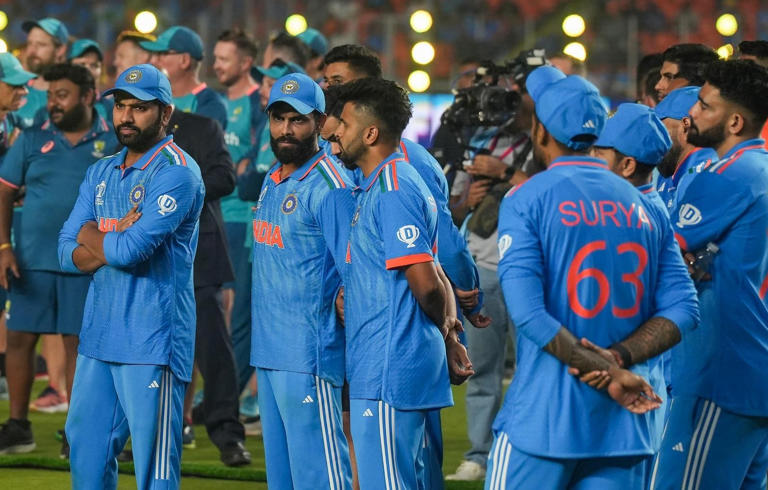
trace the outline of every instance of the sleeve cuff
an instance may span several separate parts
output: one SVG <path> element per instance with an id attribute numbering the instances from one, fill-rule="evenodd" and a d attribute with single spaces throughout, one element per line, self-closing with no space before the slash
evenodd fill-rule
<path id="1" fill-rule="evenodd" d="M 20 186 L 13 183 L 9 181 L 2 178 L 0 178 L 0 183 L 4 184 L 9 187 L 10 187 L 13 189 L 19 189 Z"/>
<path id="2" fill-rule="evenodd" d="M 403 267 L 419 263 L 432 262 L 436 259 L 431 254 L 425 253 L 419 253 L 421 254 L 416 254 L 404 256 L 392 259 L 386 260 L 386 269 L 389 270 Z"/>
<path id="3" fill-rule="evenodd" d="M 698 320 L 696 316 L 685 311 L 671 310 L 668 309 L 657 313 L 652 316 L 662 317 L 674 323 L 679 330 L 682 338 L 689 332 L 697 328 Z"/>
<path id="4" fill-rule="evenodd" d="M 62 244 L 62 248 L 60 256 L 60 266 L 63 272 L 82 273 L 77 267 L 74 263 L 72 256 L 74 251 L 78 246 L 77 241 L 69 241 Z"/>
<path id="5" fill-rule="evenodd" d="M 102 247 L 107 264 L 113 266 L 118 265 L 119 263 L 118 257 L 116 252 L 117 246 L 116 242 L 120 233 L 114 232 L 109 232 L 105 234 Z"/>
<path id="6" fill-rule="evenodd" d="M 549 315 L 545 315 L 540 321 L 540 324 L 538 319 L 535 325 L 531 325 L 531 328 L 526 328 L 524 334 L 542 350 L 557 334 L 562 326 L 559 322 Z"/>
<path id="7" fill-rule="evenodd" d="M 679 233 L 675 232 L 674 235 L 677 241 L 681 248 L 687 252 L 690 251 L 688 247 L 687 243 L 683 236 Z"/>

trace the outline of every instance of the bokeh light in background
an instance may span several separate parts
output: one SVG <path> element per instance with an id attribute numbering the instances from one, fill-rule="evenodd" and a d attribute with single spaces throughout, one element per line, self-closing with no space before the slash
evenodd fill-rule
<path id="1" fill-rule="evenodd" d="M 738 23 L 736 18 L 733 14 L 727 13 L 720 16 L 717 20 L 715 25 L 718 32 L 723 36 L 732 36 L 737 32 L 738 28 Z"/>
<path id="2" fill-rule="evenodd" d="M 422 70 L 415 70 L 409 75 L 408 80 L 408 85 L 411 90 L 418 93 L 426 91 L 429 87 L 431 83 L 430 77 L 428 73 Z"/>
<path id="3" fill-rule="evenodd" d="M 432 44 L 426 41 L 421 41 L 414 45 L 411 51 L 412 59 L 417 63 L 422 65 L 426 65 L 430 63 L 434 60 L 435 56 L 435 50 Z"/>
<path id="4" fill-rule="evenodd" d="M 7 27 L 8 23 L 8 19 L 7 14 L 3 11 L 0 10 L 0 31 L 4 30 Z"/>
<path id="5" fill-rule="evenodd" d="M 734 55 L 734 48 L 732 44 L 727 44 L 720 47 L 716 50 L 721 59 L 727 59 Z"/>
<path id="6" fill-rule="evenodd" d="M 410 20 L 410 25 L 413 30 L 418 33 L 423 33 L 428 31 L 432 27 L 433 21 L 431 14 L 425 10 L 417 10 L 411 15 Z"/>
<path id="7" fill-rule="evenodd" d="M 134 23 L 136 30 L 140 32 L 145 34 L 153 32 L 157 27 L 157 18 L 155 14 L 149 11 L 142 11 L 137 14 L 135 18 Z"/>
<path id="8" fill-rule="evenodd" d="M 303 15 L 299 14 L 294 14 L 289 16 L 286 20 L 285 25 L 286 32 L 294 36 L 300 34 L 306 30 L 308 26 L 307 20 Z"/>
<path id="9" fill-rule="evenodd" d="M 586 25 L 585 21 L 583 17 L 577 14 L 571 14 L 566 17 L 563 21 L 562 26 L 563 31 L 567 36 L 572 37 L 578 37 L 582 35 L 585 31 Z"/>
<path id="10" fill-rule="evenodd" d="M 3 53 L 8 52 L 8 47 L 6 41 L 2 39 L 0 39 L 0 53 Z"/>
<path id="11" fill-rule="evenodd" d="M 563 50 L 564 53 L 583 62 L 587 57 L 587 51 L 585 47 L 582 43 L 578 42 L 572 42 L 567 44 Z"/>

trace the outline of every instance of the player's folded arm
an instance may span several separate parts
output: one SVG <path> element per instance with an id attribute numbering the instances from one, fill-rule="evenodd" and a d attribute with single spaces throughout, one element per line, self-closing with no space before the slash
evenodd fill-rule
<path id="1" fill-rule="evenodd" d="M 73 255 L 74 251 L 80 246 L 77 241 L 77 237 L 83 225 L 88 222 L 96 220 L 93 210 L 94 188 L 91 184 L 90 176 L 94 166 L 90 166 L 84 179 L 79 188 L 78 196 L 74 206 L 68 218 L 64 223 L 59 233 L 58 242 L 58 254 L 60 266 L 63 272 L 77 273 L 84 272 L 75 263 Z"/>
<path id="2" fill-rule="evenodd" d="M 142 216 L 135 224 L 122 232 L 109 232 L 105 234 L 103 242 L 103 252 L 108 265 L 116 267 L 132 267 L 149 259 L 156 248 L 174 232 L 192 210 L 198 199 L 200 186 L 192 171 L 186 167 L 171 166 L 164 169 L 154 177 L 149 187 L 141 209 Z"/>
<path id="3" fill-rule="evenodd" d="M 456 287 L 463 290 L 472 290 L 479 287 L 479 277 L 476 265 L 467 247 L 466 242 L 458 229 L 455 225 L 447 208 L 441 208 L 438 202 L 438 235 L 440 261 L 447 276 Z"/>

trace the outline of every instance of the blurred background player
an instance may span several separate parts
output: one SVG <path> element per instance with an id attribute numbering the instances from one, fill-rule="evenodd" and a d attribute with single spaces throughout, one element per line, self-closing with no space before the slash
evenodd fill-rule
<path id="1" fill-rule="evenodd" d="M 719 59 L 718 54 L 711 48 L 702 44 L 679 44 L 670 47 L 663 52 L 663 61 L 660 71 L 660 79 L 655 87 L 660 101 L 674 89 L 690 85 L 699 86 L 703 85 L 704 81 L 702 76 L 704 68 L 710 63 Z"/>
<path id="2" fill-rule="evenodd" d="M 605 162 L 585 155 L 604 127 L 607 111 L 595 86 L 578 76 L 566 77 L 553 67 L 541 67 L 531 72 L 525 84 L 535 106 L 531 135 L 535 157 L 548 169 L 509 192 L 503 201 L 499 221 L 499 275 L 507 304 L 518 333 L 518 367 L 503 406 L 494 423 L 495 436 L 486 477 L 486 488 L 527 488 L 644 489 L 649 463 L 661 436 L 663 415 L 653 411 L 661 405 L 664 386 L 659 354 L 680 340 L 680 334 L 696 327 L 698 313 L 694 290 L 665 219 L 627 182 L 610 172 Z M 566 372 L 566 366 L 579 373 L 603 376 L 595 390 Z M 615 348 L 616 356 L 606 351 L 588 348 L 585 337 L 598 345 Z M 621 437 L 605 438 L 604 426 L 620 431 Z M 578 417 L 563 417 L 563 410 Z M 595 277 L 597 281 L 583 282 L 586 277 Z M 643 377 L 628 370 L 632 365 Z M 633 210 L 621 215 L 619 209 Z"/>
<path id="3" fill-rule="evenodd" d="M 653 489 L 697 487 L 704 489 L 739 488 L 756 489 L 765 487 L 768 468 L 768 393 L 762 368 L 768 358 L 768 308 L 765 297 L 768 290 L 768 238 L 765 231 L 768 227 L 768 154 L 759 135 L 768 114 L 768 71 L 750 60 L 715 61 L 702 73 L 705 82 L 690 113 L 691 125 L 687 137 L 689 144 L 714 149 L 720 158 L 701 168 L 678 198 L 678 204 L 672 214 L 673 227 L 681 248 L 688 253 L 701 305 L 701 326 L 674 351 L 672 369 L 673 403 L 651 483 Z"/>
<path id="4" fill-rule="evenodd" d="M 73 396 L 66 428 L 71 444 L 71 479 L 73 488 L 115 488 L 117 484 L 117 457 L 130 433 L 137 488 L 179 488 L 181 451 L 183 398 L 193 365 L 195 319 L 192 263 L 197 245 L 198 225 L 205 192 L 198 165 L 165 134 L 172 112 L 171 86 L 164 74 L 147 64 L 134 67 L 119 75 L 115 87 L 107 91 L 115 96 L 114 128 L 124 150 L 99 161 L 88 169 L 75 205 L 59 235 L 59 258 L 62 269 L 72 272 L 95 272 L 88 296 L 89 307 L 83 321 Z"/>
<path id="5" fill-rule="evenodd" d="M 660 53 L 654 53 L 643 56 L 638 64 L 636 72 L 636 102 L 652 108 L 659 102 L 658 93 L 655 87 L 658 83 L 661 77 L 660 70 L 663 63 L 663 55 Z"/>
<path id="6" fill-rule="evenodd" d="M 325 56 L 323 60 L 323 74 L 324 82 L 327 86 L 340 85 L 361 78 L 382 78 L 381 62 L 376 54 L 365 46 L 353 44 L 346 44 L 332 48 Z"/>
<path id="7" fill-rule="evenodd" d="M 87 169 L 93 162 L 117 150 L 117 141 L 109 126 L 94 110 L 95 91 L 93 77 L 87 69 L 77 65 L 57 64 L 48 68 L 43 76 L 49 85 L 48 112 L 49 120 L 42 128 L 24 130 L 6 156 L 0 171 L 0 285 L 9 290 L 10 308 L 8 312 L 8 343 L 6 357 L 11 405 L 9 421 L 0 433 L 0 452 L 24 452 L 34 449 L 35 445 L 27 416 L 34 372 L 33 367 L 35 345 L 40 334 L 62 334 L 65 353 L 62 372 L 54 371 L 55 362 L 49 366 L 49 387 L 35 406 L 41 411 L 65 411 L 72 387 L 78 341 L 90 276 L 62 271 L 53 247 L 59 230 L 75 201 L 80 183 Z M 19 231 L 12 247 L 10 237 L 13 203 L 21 186 L 27 186 Z"/>
<path id="8" fill-rule="evenodd" d="M 213 119 L 220 123 L 224 130 L 227 126 L 227 110 L 221 96 L 199 79 L 199 73 L 204 55 L 204 49 L 202 40 L 196 32 L 184 26 L 172 26 L 158 36 L 157 41 L 143 41 L 139 43 L 141 47 L 153 53 L 150 63 L 167 73 L 173 90 L 173 103 L 178 110 L 199 114 Z"/>
<path id="9" fill-rule="evenodd" d="M 96 84 L 97 99 L 94 106 L 101 117 L 110 122 L 111 118 L 113 102 L 112 98 L 105 98 L 101 96 L 101 89 L 103 81 L 103 54 L 97 42 L 90 39 L 78 39 L 72 43 L 69 51 L 68 58 L 69 62 L 73 64 L 82 66 L 88 69 L 91 73 Z"/>
<path id="10" fill-rule="evenodd" d="M 265 48 L 260 66 L 264 68 L 270 67 L 275 60 L 278 59 L 296 64 L 304 70 L 310 55 L 308 46 L 299 38 L 282 31 L 270 38 Z"/>
<path id="11" fill-rule="evenodd" d="M 122 31 L 117 38 L 114 51 L 113 65 L 117 75 L 121 74 L 129 67 L 140 64 L 149 63 L 153 52 L 145 50 L 140 44 L 142 42 L 154 42 L 157 38 L 153 35 L 140 33 L 136 31 Z"/>
<path id="12" fill-rule="evenodd" d="M 322 82 L 323 76 L 322 70 L 324 57 L 328 50 L 328 42 L 325 36 L 319 30 L 312 28 L 308 28 L 296 36 L 308 47 L 309 55 L 304 66 L 305 72 L 314 80 L 318 83 Z"/>
<path id="13" fill-rule="evenodd" d="M 738 52 L 739 58 L 753 61 L 761 66 L 768 68 L 768 41 L 764 40 L 756 40 L 752 41 L 743 41 L 738 44 Z M 768 122 L 767 120 L 761 133 L 761 138 L 765 140 L 768 139 Z"/>

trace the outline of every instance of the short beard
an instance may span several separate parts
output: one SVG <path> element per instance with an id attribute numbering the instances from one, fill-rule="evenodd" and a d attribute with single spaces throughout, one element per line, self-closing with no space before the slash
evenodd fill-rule
<path id="1" fill-rule="evenodd" d="M 340 142 L 337 141 L 340 150 L 337 157 L 343 164 L 346 169 L 350 170 L 354 170 L 360 167 L 356 163 L 360 158 L 363 152 L 353 153 L 343 147 Z"/>
<path id="2" fill-rule="evenodd" d="M 238 75 L 233 75 L 233 76 L 226 78 L 225 79 L 220 81 L 221 84 L 226 87 L 230 87 L 234 85 L 239 80 L 240 76 Z"/>
<path id="3" fill-rule="evenodd" d="M 677 169 L 680 157 L 682 153 L 682 146 L 678 144 L 674 144 L 663 158 L 657 167 L 659 174 L 663 177 L 668 178 L 672 176 Z"/>
<path id="4" fill-rule="evenodd" d="M 65 132 L 76 131 L 74 130 L 82 129 L 83 122 L 86 117 L 86 106 L 82 102 L 67 111 L 61 111 L 62 117 L 59 122 L 54 124 L 57 128 Z"/>
<path id="5" fill-rule="evenodd" d="M 700 131 L 692 120 L 688 133 L 687 138 L 688 143 L 696 147 L 711 148 L 716 148 L 725 140 L 725 121 L 704 131 Z"/>
<path id="6" fill-rule="evenodd" d="M 318 151 L 317 144 L 317 133 L 312 133 L 310 136 L 303 140 L 287 137 L 274 138 L 270 137 L 270 146 L 278 161 L 283 164 L 291 164 L 299 166 L 304 164 L 308 159 Z M 277 144 L 281 142 L 287 142 L 295 144 L 293 148 L 281 147 Z"/>
<path id="7" fill-rule="evenodd" d="M 132 151 L 138 153 L 144 153 L 154 146 L 159 140 L 163 129 L 162 118 L 162 112 L 160 112 L 155 122 L 143 130 L 134 125 L 125 123 L 115 127 L 115 133 L 120 143 Z M 120 133 L 120 128 L 130 128 L 136 130 L 136 134 L 129 136 L 125 136 Z"/>
<path id="8" fill-rule="evenodd" d="M 50 66 L 54 64 L 53 60 L 49 62 L 45 62 L 36 58 L 26 60 L 29 66 L 29 71 L 39 75 L 42 75 L 45 70 Z"/>

